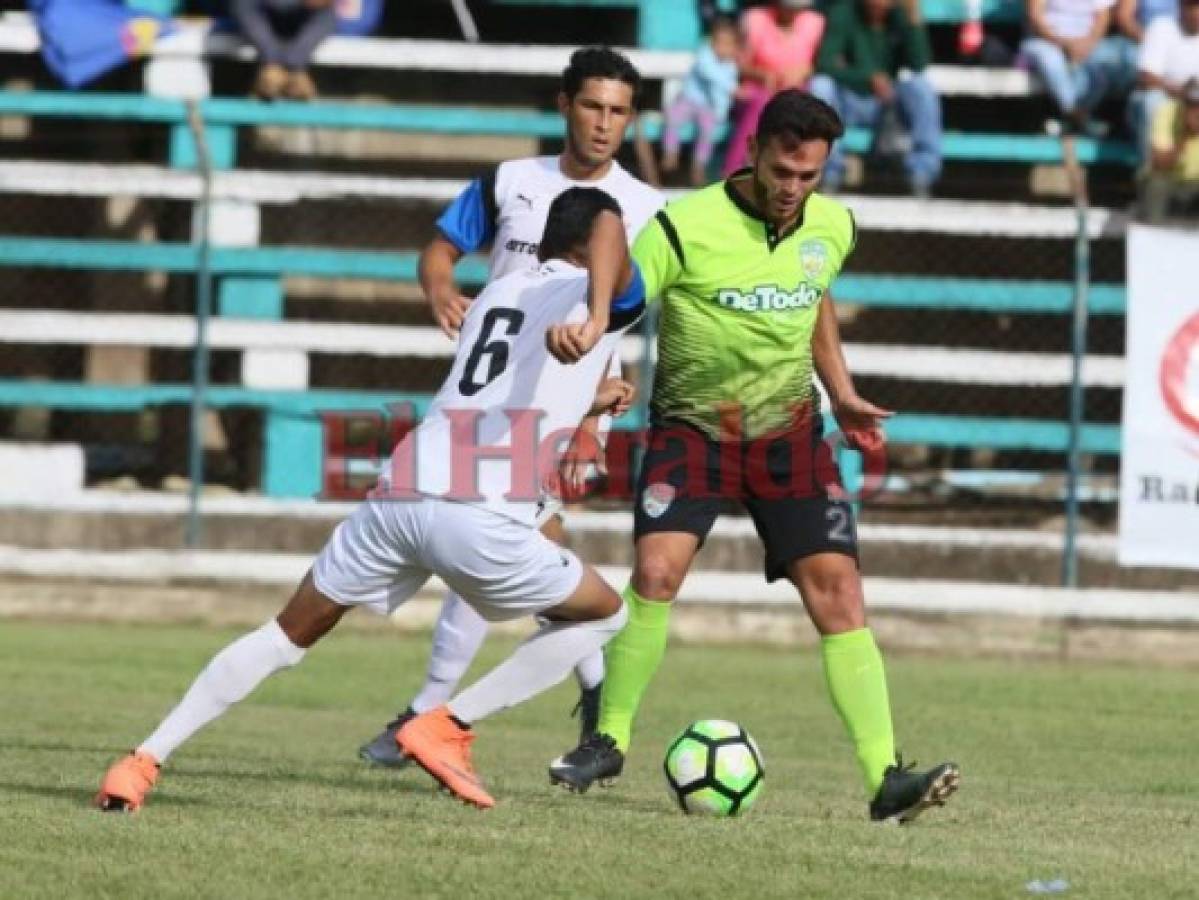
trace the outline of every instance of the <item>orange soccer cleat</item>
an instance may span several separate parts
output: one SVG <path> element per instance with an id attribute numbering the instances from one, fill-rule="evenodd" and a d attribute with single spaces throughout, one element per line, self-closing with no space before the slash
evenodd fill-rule
<path id="1" fill-rule="evenodd" d="M 131 751 L 128 755 L 120 759 L 111 766 L 105 775 L 99 791 L 94 799 L 94 804 L 103 811 L 136 811 L 144 804 L 145 798 L 156 782 L 160 766 L 157 760 L 147 752 Z"/>
<path id="2" fill-rule="evenodd" d="M 470 748 L 474 735 L 470 730 L 459 725 L 445 705 L 410 719 L 397 731 L 396 740 L 401 750 L 413 759 L 446 788 L 461 799 L 485 810 L 495 805 L 495 800 L 487 793 L 475 772 L 471 761 Z"/>

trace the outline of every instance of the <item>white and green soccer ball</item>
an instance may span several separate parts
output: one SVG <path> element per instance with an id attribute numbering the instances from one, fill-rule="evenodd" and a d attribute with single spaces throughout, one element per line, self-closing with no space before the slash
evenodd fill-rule
<path id="1" fill-rule="evenodd" d="M 692 723 L 670 743 L 664 762 L 664 770 L 670 793 L 685 813 L 719 816 L 734 816 L 744 814 L 754 803 L 761 791 L 764 777 L 763 757 L 752 737 L 739 725 L 729 721 L 710 719 Z"/>

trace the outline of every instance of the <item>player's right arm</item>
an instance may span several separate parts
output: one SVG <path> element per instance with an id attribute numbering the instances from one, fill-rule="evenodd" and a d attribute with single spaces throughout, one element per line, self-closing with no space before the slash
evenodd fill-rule
<path id="1" fill-rule="evenodd" d="M 874 451 L 882 445 L 882 424 L 893 412 L 874 405 L 857 394 L 844 355 L 834 303 L 830 293 L 826 292 L 821 301 L 812 340 L 812 354 L 816 372 L 828 393 L 833 414 L 850 445 L 861 451 Z"/>
<path id="2" fill-rule="evenodd" d="M 420 282 L 436 323 L 448 337 L 456 337 L 471 301 L 460 292 L 454 277 L 454 265 L 467 253 L 478 250 L 491 242 L 496 232 L 498 213 L 495 197 L 495 172 L 472 181 L 436 221 L 438 233 L 421 253 L 418 272 Z"/>
<path id="3" fill-rule="evenodd" d="M 556 359 L 567 364 L 577 362 L 591 350 L 610 327 L 612 302 L 617 296 L 627 293 L 633 287 L 635 272 L 630 262 L 623 223 L 616 213 L 604 210 L 596 218 L 588 244 L 588 319 L 580 324 L 561 324 L 552 326 L 547 333 L 547 348 Z"/>

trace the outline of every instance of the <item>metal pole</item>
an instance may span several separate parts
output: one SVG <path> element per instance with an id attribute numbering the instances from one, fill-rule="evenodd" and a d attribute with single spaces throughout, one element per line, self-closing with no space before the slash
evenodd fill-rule
<path id="1" fill-rule="evenodd" d="M 463 34 L 464 40 L 471 43 L 479 43 L 480 35 L 474 19 L 465 0 L 451 0 L 452 7 Z"/>
<path id="2" fill-rule="evenodd" d="M 193 354 L 193 385 L 190 416 L 189 445 L 189 502 L 186 529 L 187 547 L 198 547 L 203 532 L 199 506 L 204 476 L 203 437 L 209 364 L 208 327 L 211 308 L 212 284 L 210 261 L 210 219 L 213 175 L 202 115 L 196 102 L 188 101 L 188 123 L 196 149 L 202 184 L 201 198 L 194 222 L 194 231 L 198 233 L 198 257 L 196 295 L 197 338 Z"/>
<path id="3" fill-rule="evenodd" d="M 1088 317 L 1089 263 L 1088 197 L 1085 170 L 1078 163 L 1073 140 L 1067 138 L 1063 143 L 1063 154 L 1071 179 L 1077 219 L 1074 253 L 1075 272 L 1071 340 L 1072 362 L 1069 401 L 1069 428 L 1066 493 L 1066 517 L 1061 580 L 1064 587 L 1074 588 L 1078 586 L 1077 538 L 1079 522 L 1079 484 L 1081 476 L 1081 432 L 1084 415 L 1085 394 L 1082 369 L 1087 347 Z"/>

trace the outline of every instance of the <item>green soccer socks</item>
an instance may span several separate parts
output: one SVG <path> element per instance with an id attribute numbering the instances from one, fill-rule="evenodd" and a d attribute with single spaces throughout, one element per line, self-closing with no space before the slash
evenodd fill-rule
<path id="1" fill-rule="evenodd" d="M 881 656 L 871 631 L 867 627 L 852 631 L 823 637 L 821 647 L 825 674 L 830 697 L 854 744 L 868 797 L 874 797 L 882 783 L 885 770 L 896 763 L 895 749 L 885 672 Z"/>
<path id="2" fill-rule="evenodd" d="M 629 610 L 628 623 L 605 648 L 606 673 L 602 691 L 599 731 L 612 737 L 621 751 L 628 751 L 633 721 L 643 694 L 656 671 L 664 653 L 667 637 L 671 603 L 643 599 L 630 584 L 622 593 Z"/>

